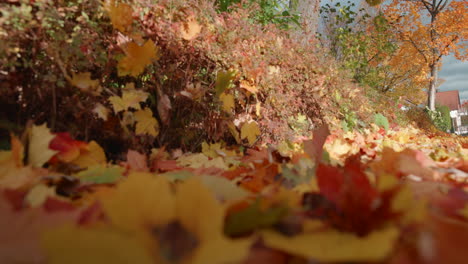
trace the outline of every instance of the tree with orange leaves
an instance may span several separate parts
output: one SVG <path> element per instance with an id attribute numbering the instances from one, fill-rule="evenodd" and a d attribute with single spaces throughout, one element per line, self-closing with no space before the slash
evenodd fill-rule
<path id="1" fill-rule="evenodd" d="M 430 110 L 435 110 L 435 101 L 436 87 L 438 76 L 438 71 L 443 57 L 449 54 L 453 54 L 457 59 L 464 60 L 468 59 L 468 2 L 463 0 L 458 1 L 442 0 L 395 0 L 385 8 L 385 13 L 389 21 L 394 27 L 401 43 L 399 52 L 399 56 L 406 56 L 405 63 L 401 64 L 403 70 L 420 69 L 415 79 L 426 79 L 428 83 L 427 93 L 428 97 L 427 105 Z"/>

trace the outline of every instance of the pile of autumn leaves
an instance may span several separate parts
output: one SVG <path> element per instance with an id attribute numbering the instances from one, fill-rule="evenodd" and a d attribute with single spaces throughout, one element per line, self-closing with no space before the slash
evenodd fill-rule
<path id="1" fill-rule="evenodd" d="M 318 129 L 310 140 L 253 149 L 228 148 L 221 143 L 203 143 L 202 153 L 184 153 L 179 150 L 152 149 L 149 155 L 130 150 L 125 161 L 115 164 L 107 161 L 104 151 L 97 143 L 76 141 L 66 133 L 51 133 L 45 125 L 30 127 L 21 138 L 11 135 L 11 150 L 0 153 L 0 263 L 283 263 L 315 261 L 322 262 L 447 263 L 461 263 L 467 255 L 462 248 L 468 240 L 468 195 L 464 189 L 468 169 L 466 148 L 454 138 L 428 136 L 413 128 L 385 130 L 376 126 L 362 132 L 345 133 L 337 130 L 330 135 L 326 126 Z"/>

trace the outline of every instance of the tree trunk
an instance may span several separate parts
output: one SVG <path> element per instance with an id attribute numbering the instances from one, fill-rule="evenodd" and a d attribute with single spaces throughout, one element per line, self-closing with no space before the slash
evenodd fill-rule
<path id="1" fill-rule="evenodd" d="M 437 33 L 435 29 L 435 23 L 440 10 L 442 10 L 447 2 L 447 0 L 445 0 L 445 4 L 440 8 L 441 1 L 438 6 L 436 4 L 436 0 L 433 0 L 432 6 L 425 5 L 431 17 L 431 26 L 430 33 L 431 43 L 432 49 L 431 47 L 430 70 L 430 80 L 428 92 L 428 106 L 430 110 L 435 111 L 436 86 L 438 79 L 438 68 L 437 66 L 440 59 L 441 58 L 440 53 L 436 46 L 436 35 Z"/>
<path id="2" fill-rule="evenodd" d="M 302 25 L 302 29 L 300 33 L 304 35 L 307 40 L 313 39 L 317 30 L 318 26 L 320 5 L 320 0 L 290 0 L 290 11 L 292 14 L 299 15 L 300 17 L 299 21 Z"/>
<path id="3" fill-rule="evenodd" d="M 429 68 L 431 69 L 430 76 L 431 77 L 429 85 L 428 94 L 428 106 L 430 110 L 434 111 L 435 109 L 436 88 L 437 79 L 438 77 L 437 66 L 438 65 L 434 64 Z"/>

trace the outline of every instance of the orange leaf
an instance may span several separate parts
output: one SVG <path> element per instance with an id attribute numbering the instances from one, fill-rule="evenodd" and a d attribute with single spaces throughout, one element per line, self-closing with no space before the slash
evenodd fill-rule
<path id="1" fill-rule="evenodd" d="M 187 20 L 187 21 L 182 27 L 180 31 L 181 37 L 186 40 L 191 40 L 196 38 L 200 32 L 202 27 L 201 26 L 197 21 L 195 17 L 194 16 L 190 16 Z"/>
<path id="2" fill-rule="evenodd" d="M 136 42 L 130 42 L 124 49 L 126 56 L 119 61 L 118 66 L 118 72 L 120 76 L 130 75 L 136 77 L 144 71 L 145 67 L 151 64 L 152 60 L 156 60 L 159 56 L 158 53 L 159 49 L 152 40 L 148 40 L 143 46 L 139 46 Z"/>

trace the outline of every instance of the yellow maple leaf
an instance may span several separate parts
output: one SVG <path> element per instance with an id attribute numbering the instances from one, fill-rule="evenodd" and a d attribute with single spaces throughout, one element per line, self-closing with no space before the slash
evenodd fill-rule
<path id="1" fill-rule="evenodd" d="M 230 132 L 234 138 L 236 142 L 236 143 L 240 144 L 241 142 L 240 135 L 235 125 L 233 125 L 235 124 L 231 122 L 229 123 L 228 124 L 228 128 Z"/>
<path id="2" fill-rule="evenodd" d="M 190 153 L 180 156 L 177 160 L 177 164 L 181 166 L 193 168 L 201 168 L 210 160 L 207 156 L 202 153 L 198 153 L 194 154 Z"/>
<path id="3" fill-rule="evenodd" d="M 204 142 L 202 144 L 202 153 L 206 156 L 211 158 L 232 156 L 237 156 L 236 152 L 232 150 L 228 150 L 222 147 L 221 143 L 215 143 L 211 144 Z"/>
<path id="4" fill-rule="evenodd" d="M 208 175 L 201 175 L 201 179 L 203 183 L 207 188 L 213 192 L 217 199 L 226 203 L 230 203 L 244 199 L 252 194 L 240 186 L 239 186 L 233 181 L 231 181 L 223 177 L 219 177 Z"/>
<path id="5" fill-rule="evenodd" d="M 339 161 L 351 154 L 352 154 L 356 153 L 359 149 L 356 144 L 354 146 L 353 144 L 346 141 L 345 139 L 338 138 L 331 142 L 326 142 L 324 145 L 324 149 L 326 149 L 332 159 Z"/>
<path id="6" fill-rule="evenodd" d="M 186 40 L 191 40 L 197 37 L 201 30 L 201 25 L 199 24 L 194 16 L 190 16 L 187 20 L 187 22 L 183 24 L 180 30 L 181 37 Z"/>
<path id="7" fill-rule="evenodd" d="M 247 255 L 252 241 L 251 239 L 244 239 L 232 240 L 225 237 L 223 233 L 223 226 L 225 213 L 221 204 L 216 200 L 211 192 L 196 178 L 192 178 L 178 186 L 176 196 L 176 210 L 177 218 L 184 227 L 190 232 L 196 235 L 201 243 L 197 248 L 192 256 L 190 263 L 194 264 L 217 263 L 224 263 L 228 262 L 237 263 L 241 262 Z"/>
<path id="8" fill-rule="evenodd" d="M 320 262 L 361 262 L 378 261 L 382 260 L 390 254 L 399 235 L 398 229 L 394 227 L 389 227 L 385 229 L 373 232 L 364 237 L 359 237 L 353 234 L 340 232 L 335 230 L 332 230 L 301 234 L 296 236 L 290 237 L 285 236 L 273 231 L 266 231 L 262 232 L 262 237 L 266 246 L 284 251 L 291 254 L 313 259 Z"/>
<path id="9" fill-rule="evenodd" d="M 233 80 L 235 79 L 236 73 L 235 71 L 230 70 L 228 71 L 219 71 L 216 78 L 215 89 L 216 93 L 218 96 L 222 93 L 227 89 L 231 88 Z"/>
<path id="10" fill-rule="evenodd" d="M 166 263 L 171 262 L 170 256 L 177 254 L 177 258 L 181 258 L 183 263 L 198 263 L 203 264 L 231 262 L 235 263 L 239 262 L 247 256 L 252 241 L 248 239 L 232 240 L 225 237 L 223 233 L 224 213 L 224 207 L 216 200 L 211 192 L 196 178 L 192 178 L 176 186 L 175 193 L 166 177 L 157 177 L 148 173 L 132 173 L 111 192 L 101 193 L 100 201 L 106 214 L 114 226 L 130 234 L 134 234 L 155 253 L 156 263 Z M 192 237 L 194 242 L 191 247 L 182 252 L 178 252 L 176 248 L 171 247 L 171 237 L 165 236 L 163 231 L 171 227 L 184 234 L 184 240 Z"/>
<path id="11" fill-rule="evenodd" d="M 53 138 L 55 137 L 50 131 L 45 124 L 41 125 L 42 126 L 37 126 L 33 125 L 30 132 L 29 150 L 28 151 L 29 163 L 34 167 L 41 167 L 53 156 L 58 152 L 50 149 L 49 150 L 49 145 Z"/>
<path id="12" fill-rule="evenodd" d="M 73 161 L 73 163 L 83 168 L 92 166 L 97 165 L 101 165 L 106 163 L 106 157 L 104 151 L 100 145 L 96 142 L 94 141 L 90 141 L 86 147 L 86 150 L 81 152 L 78 158 Z"/>
<path id="13" fill-rule="evenodd" d="M 219 98 L 222 102 L 222 106 L 223 110 L 229 113 L 231 112 L 231 111 L 235 106 L 234 97 L 232 94 L 228 94 L 224 92 L 219 96 Z"/>
<path id="14" fill-rule="evenodd" d="M 144 102 L 148 97 L 148 93 L 142 91 L 136 90 L 124 90 L 122 93 L 122 97 L 116 96 L 112 96 L 108 98 L 113 107 L 114 112 L 117 113 L 122 112 L 120 111 L 125 111 L 131 108 L 138 110 L 142 109 L 140 108 L 140 102 Z"/>
<path id="15" fill-rule="evenodd" d="M 241 82 L 240 80 L 240 88 L 242 88 L 253 94 L 256 94 L 258 92 L 258 88 L 256 86 L 252 85 L 247 81 L 246 80 L 242 80 Z"/>
<path id="16" fill-rule="evenodd" d="M 261 117 L 261 103 L 259 100 L 256 104 L 255 109 L 256 111 L 255 112 L 258 117 Z"/>
<path id="17" fill-rule="evenodd" d="M 106 107 L 99 103 L 98 102 L 93 110 L 93 114 L 94 112 L 97 116 L 105 121 L 107 121 L 108 116 L 109 112 L 107 108 Z"/>
<path id="18" fill-rule="evenodd" d="M 136 124 L 135 133 L 138 134 L 146 134 L 151 135 L 155 137 L 159 134 L 159 126 L 158 122 L 153 116 L 153 114 L 150 108 L 145 108 L 145 109 L 137 111 L 134 115 L 137 122 Z"/>
<path id="19" fill-rule="evenodd" d="M 39 184 L 30 189 L 30 190 L 26 196 L 25 195 L 25 200 L 30 206 L 34 208 L 37 207 L 42 206 L 42 205 L 48 197 L 56 197 L 56 194 L 55 187 L 50 187 L 44 184 Z"/>
<path id="20" fill-rule="evenodd" d="M 113 0 L 109 0 L 104 3 L 104 9 L 108 14 L 111 20 L 112 26 L 122 32 L 125 32 L 131 28 L 133 20 L 132 17 L 133 9 L 129 4 L 121 3 L 117 3 Z"/>
<path id="21" fill-rule="evenodd" d="M 248 141 L 250 145 L 253 145 L 254 144 L 256 140 L 258 135 L 260 135 L 260 130 L 256 122 L 252 120 L 251 121 L 244 123 L 241 129 L 241 138 L 243 139 L 247 138 Z"/>
<path id="22" fill-rule="evenodd" d="M 136 77 L 144 71 L 145 67 L 151 64 L 152 60 L 156 60 L 158 57 L 158 53 L 159 49 L 152 40 L 148 40 L 145 44 L 141 46 L 134 42 L 130 42 L 124 49 L 126 56 L 119 61 L 118 66 L 118 75 L 121 76 L 130 75 Z"/>
<path id="23" fill-rule="evenodd" d="M 402 218 L 401 220 L 403 223 L 420 222 L 427 218 L 427 204 L 426 200 L 420 199 L 416 199 L 414 195 L 409 186 L 404 185 L 398 191 L 393 199 L 391 203 L 391 209 L 395 212 L 402 213 Z"/>
<path id="24" fill-rule="evenodd" d="M 139 231 L 145 228 L 145 223 L 150 223 L 156 226 L 165 224 L 175 218 L 175 212 L 174 210 L 175 202 L 169 182 L 165 178 L 161 177 L 155 178 L 151 173 L 138 172 L 134 172 L 129 175 L 127 179 L 123 180 L 112 193 L 102 193 L 97 195 L 102 195 L 100 199 L 104 210 L 114 225 L 121 229 L 129 231 Z"/>
<path id="25" fill-rule="evenodd" d="M 97 80 L 92 80 L 91 77 L 91 73 L 89 72 L 85 72 L 83 73 L 76 73 L 78 74 L 72 73 L 72 75 L 71 84 L 76 87 L 82 90 L 83 91 L 89 91 L 99 86 L 99 81 Z"/>
<path id="26" fill-rule="evenodd" d="M 75 264 L 88 263 L 92 264 L 105 263 L 113 263 L 117 264 L 134 263 L 150 264 L 155 262 L 151 257 L 151 253 L 142 246 L 139 240 L 132 236 L 106 227 L 92 228 L 85 228 L 69 225 L 49 230 L 43 233 L 41 239 L 41 243 L 46 252 L 48 257 L 47 262 L 53 264 L 60 264 L 64 263 Z"/>
<path id="27" fill-rule="evenodd" d="M 30 166 L 26 167 L 16 166 L 16 165 L 11 155 L 11 151 L 0 152 L 0 188 L 9 189 L 17 189 L 26 185 L 29 185 L 35 182 L 42 175 L 37 172 Z"/>
<path id="28" fill-rule="evenodd" d="M 0 187 L 3 188 L 16 189 L 21 187 L 32 183 L 39 178 L 42 173 L 33 170 L 31 166 L 23 167 L 24 147 L 19 139 L 15 136 L 11 135 L 11 151 L 0 151 Z"/>

